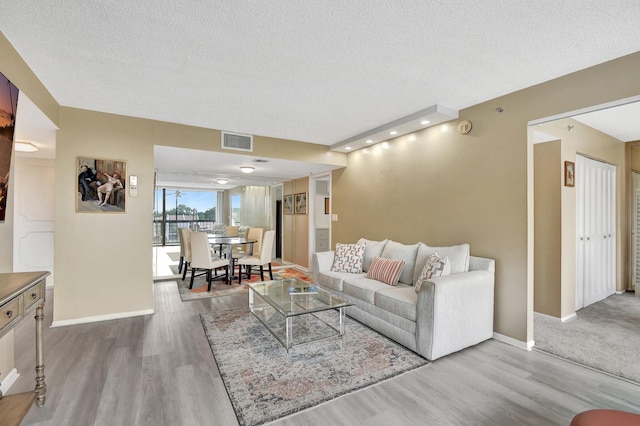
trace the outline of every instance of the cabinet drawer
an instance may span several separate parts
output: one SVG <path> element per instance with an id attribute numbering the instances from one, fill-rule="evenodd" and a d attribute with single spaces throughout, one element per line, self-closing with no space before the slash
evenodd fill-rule
<path id="1" fill-rule="evenodd" d="M 13 321 L 19 318 L 22 314 L 21 303 L 22 299 L 22 295 L 20 295 L 4 304 L 0 308 L 0 330 Z"/>
<path id="2" fill-rule="evenodd" d="M 45 285 L 45 281 L 42 281 L 24 293 L 25 311 L 29 310 L 31 306 L 32 306 L 40 301 L 44 298 Z"/>
<path id="3" fill-rule="evenodd" d="M 328 240 L 329 238 L 329 230 L 327 229 L 316 229 L 316 239 L 324 239 Z"/>

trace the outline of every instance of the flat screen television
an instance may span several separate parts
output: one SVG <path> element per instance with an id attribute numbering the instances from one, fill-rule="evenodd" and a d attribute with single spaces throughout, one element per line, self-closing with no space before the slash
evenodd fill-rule
<path id="1" fill-rule="evenodd" d="M 19 89 L 13 84 L 0 72 L 0 221 L 4 221 L 6 214 L 6 208 L 9 186 L 9 181 L 10 165 L 13 148 L 15 123 Z"/>

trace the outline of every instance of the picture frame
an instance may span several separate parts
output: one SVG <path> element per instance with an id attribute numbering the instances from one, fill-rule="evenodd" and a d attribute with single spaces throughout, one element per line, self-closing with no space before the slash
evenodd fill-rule
<path id="1" fill-rule="evenodd" d="M 294 195 L 294 213 L 297 214 L 302 215 L 306 215 L 307 213 L 307 194 L 306 192 L 304 193 L 298 193 Z"/>
<path id="2" fill-rule="evenodd" d="M 330 199 L 327 197 L 325 197 L 324 200 L 324 214 L 327 215 L 330 213 Z"/>
<path id="3" fill-rule="evenodd" d="M 0 115 L 0 222 L 4 222 L 7 210 L 8 193 L 10 188 L 10 175 L 12 154 L 14 142 L 14 135 L 19 89 L 0 72 L 0 109 L 4 113 Z"/>
<path id="4" fill-rule="evenodd" d="M 564 185 L 567 187 L 574 187 L 575 185 L 575 163 L 570 161 L 565 161 L 564 164 Z"/>
<path id="5" fill-rule="evenodd" d="M 74 187 L 76 194 L 76 213 L 126 213 L 126 197 L 127 163 L 123 160 L 101 159 L 90 157 L 77 157 L 75 166 L 76 176 Z"/>
<path id="6" fill-rule="evenodd" d="M 286 214 L 293 214 L 293 196 L 294 195 L 290 194 L 289 195 L 285 195 L 283 198 L 283 213 Z"/>

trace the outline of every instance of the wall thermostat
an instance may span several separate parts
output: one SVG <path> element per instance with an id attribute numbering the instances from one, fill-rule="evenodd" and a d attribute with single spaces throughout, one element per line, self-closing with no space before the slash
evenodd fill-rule
<path id="1" fill-rule="evenodd" d="M 133 176 L 133 175 L 129 177 L 130 182 L 129 183 L 129 188 L 130 196 L 132 197 L 136 197 L 137 195 L 137 176 Z"/>

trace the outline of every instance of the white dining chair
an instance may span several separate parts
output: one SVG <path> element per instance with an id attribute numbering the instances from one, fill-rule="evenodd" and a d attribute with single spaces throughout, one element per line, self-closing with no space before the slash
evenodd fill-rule
<path id="1" fill-rule="evenodd" d="M 216 256 L 212 255 L 209 244 L 208 238 L 208 234 L 204 232 L 191 232 L 191 254 L 192 258 L 191 265 L 191 279 L 189 289 L 192 289 L 195 276 L 206 274 L 208 286 L 210 292 L 213 279 L 221 278 L 223 275 L 214 276 L 213 272 L 222 268 L 225 268 L 225 282 L 229 285 L 229 259 L 223 259 Z M 200 274 L 196 273 L 201 270 Z"/>
<path id="2" fill-rule="evenodd" d="M 238 261 L 239 269 L 238 273 L 239 284 L 241 283 L 242 275 L 242 266 L 245 266 L 247 280 L 250 279 L 252 272 L 252 266 L 260 266 L 260 272 L 261 280 L 264 281 L 264 266 L 268 264 L 270 280 L 273 280 L 272 265 L 272 252 L 275 235 L 274 229 L 264 232 L 261 244 L 261 248 L 259 252 L 254 251 L 254 255 L 239 258 Z"/>

